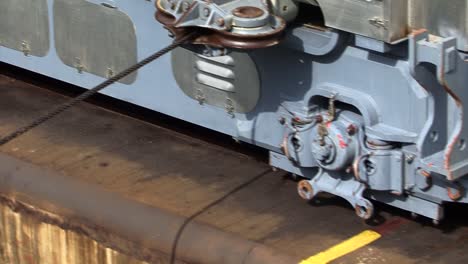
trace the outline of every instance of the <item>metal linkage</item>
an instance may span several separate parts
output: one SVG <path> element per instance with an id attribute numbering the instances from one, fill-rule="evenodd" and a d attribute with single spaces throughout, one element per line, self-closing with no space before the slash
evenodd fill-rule
<path id="1" fill-rule="evenodd" d="M 286 27 L 286 21 L 282 18 L 270 12 L 263 2 L 259 0 L 231 0 L 227 1 L 181 0 L 158 0 L 156 3 L 157 10 L 156 19 L 166 27 L 172 34 L 176 36 L 194 28 L 204 31 L 204 34 L 194 40 L 194 44 L 203 45 L 219 48 L 250 49 L 264 48 L 278 44 Z"/>
<path id="2" fill-rule="evenodd" d="M 198 32 L 192 32 L 175 39 L 173 43 L 155 53 L 143 60 L 133 65 L 111 78 L 110 78 L 67 102 L 58 106 L 42 116 L 34 120 L 30 123 L 14 131 L 0 139 L 0 146 L 4 145 L 34 128 L 44 123 L 62 113 L 68 109 L 92 96 L 116 82 L 124 78 L 130 74 L 155 60 L 174 49 L 185 43 L 196 36 Z"/>

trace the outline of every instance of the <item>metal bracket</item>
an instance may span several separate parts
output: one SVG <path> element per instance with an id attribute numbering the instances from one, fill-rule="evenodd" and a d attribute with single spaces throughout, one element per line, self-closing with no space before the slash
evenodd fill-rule
<path id="1" fill-rule="evenodd" d="M 74 65 L 78 72 L 78 73 L 82 74 L 85 69 L 85 67 L 82 63 L 81 59 L 77 57 L 75 59 Z"/>
<path id="2" fill-rule="evenodd" d="M 192 31 L 195 29 L 203 29 L 203 33 L 200 37 L 193 39 L 192 43 L 208 45 L 220 48 L 253 49 L 269 47 L 278 44 L 286 27 L 286 23 L 284 19 L 268 11 L 267 8 L 261 0 L 216 0 L 212 1 L 196 0 L 156 0 L 156 6 L 158 10 L 155 18 L 177 37 L 187 30 Z"/>
<path id="3" fill-rule="evenodd" d="M 422 167 L 426 170 L 435 172 L 446 176 L 448 180 L 452 181 L 464 176 L 468 170 L 468 161 L 465 150 L 465 142 L 468 137 L 468 133 L 464 124 L 468 123 L 468 117 L 464 112 L 464 105 L 468 100 L 468 95 L 466 92 L 466 88 L 468 65 L 460 56 L 457 49 L 457 39 L 453 37 L 447 38 L 442 38 L 434 36 L 428 34 L 426 30 L 420 30 L 412 33 L 409 38 L 409 62 L 412 75 L 416 77 L 415 70 L 416 66 L 421 63 L 429 63 L 437 66 L 437 77 L 438 81 L 452 99 L 453 109 L 449 111 L 452 116 L 447 118 L 452 121 L 449 128 L 449 137 L 443 152 L 435 153 L 424 160 Z"/>
<path id="4" fill-rule="evenodd" d="M 227 98 L 225 104 L 225 109 L 228 114 L 229 115 L 233 118 L 235 117 L 234 113 L 235 111 L 235 107 L 233 101 L 229 98 Z"/>
<path id="5" fill-rule="evenodd" d="M 29 55 L 31 51 L 29 43 L 26 41 L 22 41 L 21 44 L 21 48 L 20 48 L 23 53 L 25 56 L 29 56 Z"/>
<path id="6" fill-rule="evenodd" d="M 409 59 L 411 74 L 415 77 L 415 69 L 418 64 L 426 62 L 433 64 L 437 67 L 437 76 L 440 83 L 444 85 L 445 75 L 450 72 L 456 70 L 457 54 L 457 41 L 455 37 L 446 38 L 442 38 L 430 35 L 427 31 L 421 30 L 412 33 L 409 38 Z"/>
<path id="7" fill-rule="evenodd" d="M 327 172 L 320 169 L 317 175 L 310 180 L 304 180 L 299 182 L 298 187 L 298 192 L 301 197 L 306 200 L 312 200 L 315 196 L 321 192 L 330 193 L 345 199 L 355 208 L 356 213 L 359 217 L 367 220 L 373 216 L 374 209 L 372 203 L 367 199 L 363 197 L 363 193 L 366 188 L 365 184 L 358 182 L 354 178 L 344 179 L 340 177 L 333 177 Z"/>

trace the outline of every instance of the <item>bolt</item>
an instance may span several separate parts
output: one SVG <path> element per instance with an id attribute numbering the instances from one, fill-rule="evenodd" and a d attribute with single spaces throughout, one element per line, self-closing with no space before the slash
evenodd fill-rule
<path id="1" fill-rule="evenodd" d="M 234 114 L 235 108 L 231 99 L 229 98 L 226 99 L 225 109 L 230 116 L 231 114 L 231 117 L 234 117 Z"/>
<path id="2" fill-rule="evenodd" d="M 348 166 L 350 167 L 346 168 L 345 172 L 349 174 L 352 173 L 353 169 L 352 166 Z"/>
<path id="3" fill-rule="evenodd" d="M 353 124 L 350 124 L 347 128 L 346 130 L 349 136 L 353 136 L 356 132 L 357 131 L 357 127 Z"/>
<path id="4" fill-rule="evenodd" d="M 406 155 L 406 160 L 408 164 L 410 164 L 414 161 L 415 157 L 415 156 L 411 154 L 407 154 L 409 155 Z"/>
<path id="5" fill-rule="evenodd" d="M 272 171 L 275 172 L 279 171 L 278 170 L 278 168 L 274 167 L 272 167 Z"/>
<path id="6" fill-rule="evenodd" d="M 217 25 L 221 27 L 223 27 L 225 24 L 225 20 L 222 18 L 218 18 L 216 21 Z"/>
<path id="7" fill-rule="evenodd" d="M 298 136 L 293 136 L 291 139 L 292 144 L 295 150 L 299 150 L 301 148 L 301 144 L 300 139 Z"/>
<path id="8" fill-rule="evenodd" d="M 319 115 L 315 116 L 315 119 L 317 123 L 322 123 L 323 122 L 323 118 L 322 115 Z"/>
<path id="9" fill-rule="evenodd" d="M 200 89 L 197 89 L 195 99 L 200 103 L 198 104 L 203 105 L 206 98 L 205 97 L 203 93 Z"/>
<path id="10" fill-rule="evenodd" d="M 203 15 L 206 17 L 208 17 L 210 13 L 210 9 L 208 8 L 204 8 L 203 11 Z"/>
<path id="11" fill-rule="evenodd" d="M 29 44 L 25 41 L 24 40 L 21 44 L 21 52 L 22 50 L 25 56 L 29 56 L 30 51 Z"/>
<path id="12" fill-rule="evenodd" d="M 182 4 L 182 8 L 185 13 L 190 7 L 190 6 L 189 2 L 185 2 Z"/>
<path id="13" fill-rule="evenodd" d="M 280 117 L 282 118 L 278 118 L 280 119 L 278 120 L 281 125 L 284 125 L 286 123 L 286 119 L 284 117 Z"/>
<path id="14" fill-rule="evenodd" d="M 108 68 L 107 71 L 107 77 L 110 78 L 114 76 L 114 72 L 112 68 Z"/>

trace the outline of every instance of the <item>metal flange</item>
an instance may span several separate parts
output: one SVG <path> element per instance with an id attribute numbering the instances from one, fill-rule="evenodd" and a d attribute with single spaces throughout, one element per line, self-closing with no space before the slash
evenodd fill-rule
<path id="1" fill-rule="evenodd" d="M 205 45 L 220 48 L 247 49 L 255 49 L 269 47 L 278 44 L 282 37 L 286 24 L 283 19 L 268 12 L 260 1 L 237 0 L 219 5 L 214 2 L 207 2 L 199 0 L 157 0 L 156 5 L 157 11 L 155 16 L 157 21 L 164 25 L 176 38 L 190 31 L 200 31 L 199 37 L 194 39 L 192 44 Z"/>

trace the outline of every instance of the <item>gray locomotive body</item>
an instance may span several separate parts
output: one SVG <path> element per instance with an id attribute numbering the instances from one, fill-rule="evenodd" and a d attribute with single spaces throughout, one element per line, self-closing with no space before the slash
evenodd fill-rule
<path id="1" fill-rule="evenodd" d="M 192 28 L 202 27 L 217 31 L 235 32 L 238 39 L 226 41 L 228 49 L 219 44 L 201 43 L 203 48 L 196 52 L 180 48 L 157 62 L 147 66 L 104 91 L 108 95 L 230 135 L 237 139 L 269 149 L 271 165 L 305 178 L 297 184 L 300 197 L 311 199 L 322 191 L 343 197 L 353 206 L 360 217 L 369 218 L 373 211 L 372 199 L 438 220 L 443 218 L 443 202 L 468 202 L 465 190 L 468 186 L 467 115 L 464 110 L 468 100 L 468 0 L 408 0 L 348 0 L 272 1 L 272 11 L 262 1 L 244 0 L 215 2 L 205 17 L 217 17 L 213 25 L 203 19 L 204 7 L 190 16 L 181 16 L 170 7 L 184 7 L 183 0 L 154 1 L 138 0 L 1 0 L 0 5 L 0 61 L 87 88 L 113 75 L 171 42 L 166 29 L 154 20 L 155 6 L 183 22 L 178 24 Z M 245 35 L 270 34 L 271 28 L 284 30 L 282 39 L 264 39 L 260 44 Z M 246 5 L 256 6 L 258 17 L 223 15 Z M 313 17 L 303 10 L 320 10 L 320 27 L 313 23 Z M 207 2 L 192 0 L 191 5 L 203 6 Z M 234 21 L 229 29 L 223 29 L 228 21 Z M 246 46 L 238 46 L 246 38 Z"/>

